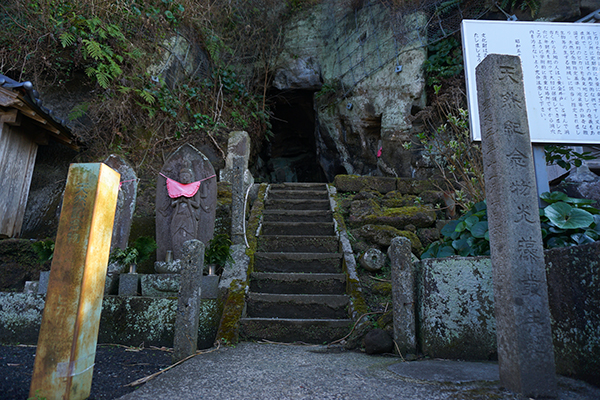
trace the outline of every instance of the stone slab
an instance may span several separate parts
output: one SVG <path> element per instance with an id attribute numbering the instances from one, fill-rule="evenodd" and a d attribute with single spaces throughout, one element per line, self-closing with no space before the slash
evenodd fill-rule
<path id="1" fill-rule="evenodd" d="M 38 289 L 39 283 L 38 281 L 26 281 L 25 283 L 23 292 L 25 293 L 36 294 L 38 293 Z"/>
<path id="2" fill-rule="evenodd" d="M 119 274 L 118 293 L 119 296 L 136 296 L 140 295 L 140 274 L 132 274 L 127 273 L 127 274 Z"/>
<path id="3" fill-rule="evenodd" d="M 202 279 L 202 299 L 216 299 L 218 296 L 218 290 L 220 277 L 216 275 L 205 275 Z"/>
<path id="4" fill-rule="evenodd" d="M 425 360 L 419 361 L 398 363 L 388 366 L 389 370 L 405 378 L 427 381 L 445 382 L 456 383 L 456 384 L 477 381 L 499 381 L 498 363 L 492 363 L 442 360 Z"/>
<path id="5" fill-rule="evenodd" d="M 40 278 L 38 288 L 38 292 L 36 293 L 40 294 L 45 295 L 47 292 L 49 276 L 50 276 L 50 271 L 41 271 L 40 274 Z"/>
<path id="6" fill-rule="evenodd" d="M 124 250 L 127 246 L 136 202 L 138 182 L 137 175 L 131 166 L 121 157 L 112 153 L 104 162 L 107 165 L 118 172 L 121 176 L 113 229 L 111 244 L 111 252 L 117 248 Z"/>

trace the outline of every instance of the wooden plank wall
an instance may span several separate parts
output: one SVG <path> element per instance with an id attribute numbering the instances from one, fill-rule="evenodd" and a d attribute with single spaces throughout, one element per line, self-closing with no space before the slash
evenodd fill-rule
<path id="1" fill-rule="evenodd" d="M 30 139 L 29 135 L 22 133 L 20 127 L 9 125 L 0 120 L 0 236 L 16 237 L 20 234 L 37 152 L 38 145 Z"/>

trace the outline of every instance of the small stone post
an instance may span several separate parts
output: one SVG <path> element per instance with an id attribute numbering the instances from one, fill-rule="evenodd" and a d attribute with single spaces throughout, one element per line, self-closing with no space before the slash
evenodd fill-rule
<path id="1" fill-rule="evenodd" d="M 241 156 L 234 156 L 232 158 L 232 162 L 231 181 L 232 185 L 231 226 L 231 239 L 233 244 L 243 244 L 245 241 L 244 237 L 245 207 L 245 192 L 244 177 L 246 160 Z"/>
<path id="2" fill-rule="evenodd" d="M 519 57 L 495 54 L 489 54 L 476 69 L 477 88 L 482 136 L 482 144 L 493 276 L 499 365 L 501 383 L 507 388 L 528 397 L 556 397 L 557 389 L 547 290 L 547 286 L 534 171 L 523 84 L 523 76 Z"/>
<path id="3" fill-rule="evenodd" d="M 120 178 L 119 174 L 104 164 L 72 164 L 69 169 L 57 234 L 46 299 L 40 330 L 29 396 L 49 399 L 75 400 L 88 398 L 90 394 L 104 287 Z"/>
<path id="4" fill-rule="evenodd" d="M 203 269 L 205 245 L 200 240 L 194 239 L 184 242 L 182 251 L 183 257 L 182 261 L 183 267 L 181 272 L 177 311 L 174 336 L 174 341 L 173 362 L 179 361 L 195 353 L 197 349 L 198 330 L 201 301 L 201 288 Z"/>
<path id="5" fill-rule="evenodd" d="M 414 299 L 414 277 L 412 260 L 411 243 L 409 239 L 404 237 L 396 237 L 392 239 L 388 252 L 391 263 L 392 295 L 393 309 L 394 340 L 403 354 L 416 354 L 415 308 Z"/>

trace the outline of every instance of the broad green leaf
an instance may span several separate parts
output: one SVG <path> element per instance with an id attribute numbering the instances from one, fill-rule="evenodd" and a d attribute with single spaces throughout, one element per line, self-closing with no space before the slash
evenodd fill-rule
<path id="1" fill-rule="evenodd" d="M 457 224 L 458 226 L 458 222 L 457 220 L 453 220 L 446 224 L 441 230 L 441 234 L 446 237 L 450 237 L 455 231 Z"/>
<path id="2" fill-rule="evenodd" d="M 472 226 L 479 222 L 479 218 L 476 216 L 473 215 L 467 218 L 466 218 L 464 222 L 466 226 L 467 227 L 465 228 L 470 230 Z"/>
<path id="3" fill-rule="evenodd" d="M 586 211 L 573 207 L 566 203 L 562 202 L 558 202 L 545 207 L 545 214 L 553 224 L 562 229 L 577 229 L 589 227 L 594 221 L 593 215 Z"/>
<path id="4" fill-rule="evenodd" d="M 487 210 L 487 205 L 485 201 L 482 201 L 475 204 L 474 204 L 473 208 L 478 212 Z"/>
<path id="5" fill-rule="evenodd" d="M 455 255 L 455 253 L 454 249 L 450 246 L 444 246 L 440 248 L 437 254 L 437 258 L 441 258 L 453 256 Z"/>
<path id="6" fill-rule="evenodd" d="M 541 194 L 540 198 L 544 201 L 549 204 L 552 204 L 569 198 L 565 193 L 559 192 L 545 192 Z"/>
<path id="7" fill-rule="evenodd" d="M 452 246 L 460 255 L 464 255 L 465 251 L 468 254 L 470 250 L 470 247 L 466 238 L 461 238 L 463 239 L 459 239 L 452 242 Z"/>
<path id="8" fill-rule="evenodd" d="M 486 221 L 481 221 L 477 223 L 471 228 L 471 234 L 476 238 L 485 238 L 486 234 L 488 231 L 488 222 Z"/>

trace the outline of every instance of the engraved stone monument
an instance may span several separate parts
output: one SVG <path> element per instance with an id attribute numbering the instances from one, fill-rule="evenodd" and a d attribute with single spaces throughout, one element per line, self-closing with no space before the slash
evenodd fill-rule
<path id="1" fill-rule="evenodd" d="M 197 239 L 207 245 L 213 235 L 214 231 L 217 191 L 216 176 L 213 167 L 207 157 L 190 145 L 186 144 L 175 151 L 168 159 L 161 171 L 157 183 L 156 206 L 156 227 L 157 259 L 160 263 L 166 260 L 167 251 L 171 251 L 174 260 L 183 258 L 182 247 L 184 242 L 193 239 Z"/>
<path id="2" fill-rule="evenodd" d="M 103 162 L 107 165 L 119 173 L 121 177 L 120 187 L 118 195 L 117 206 L 115 213 L 115 219 L 111 244 L 111 252 L 117 248 L 124 249 L 127 247 L 136 202 L 138 181 L 136 173 L 133 169 L 122 157 L 112 154 Z"/>
<path id="3" fill-rule="evenodd" d="M 49 399 L 86 399 L 90 394 L 105 279 L 120 177 L 118 173 L 104 164 L 72 164 L 69 170 L 60 217 L 45 306 L 42 319 L 30 391 L 31 398 L 38 396 Z"/>
<path id="4" fill-rule="evenodd" d="M 544 258 L 538 208 L 538 203 L 520 59 L 516 56 L 489 54 L 476 69 L 477 92 L 479 104 L 489 229 L 493 275 L 499 366 L 501 383 L 509 389 L 529 397 L 556 397 L 557 390 Z"/>

